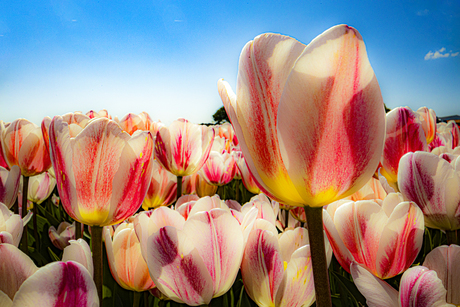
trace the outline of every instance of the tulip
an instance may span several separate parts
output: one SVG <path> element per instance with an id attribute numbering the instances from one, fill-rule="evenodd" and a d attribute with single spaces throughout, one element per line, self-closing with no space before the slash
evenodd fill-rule
<path id="1" fill-rule="evenodd" d="M 140 243 L 135 232 L 133 222 L 125 221 L 118 226 L 113 235 L 113 240 L 109 229 L 104 228 L 104 233 L 105 243 L 109 265 L 112 275 L 119 285 L 124 288 L 130 290 L 140 292 L 154 288 L 155 285 L 149 275 L 149 271 L 147 264 L 142 256 L 141 251 Z"/>
<path id="2" fill-rule="evenodd" d="M 49 231 L 48 229 L 48 234 L 51 241 L 54 246 L 59 249 L 62 250 L 71 243 L 68 242 L 71 240 L 75 240 L 75 222 L 71 224 L 65 221 L 60 223 L 57 229 L 53 226 L 50 226 Z"/>
<path id="3" fill-rule="evenodd" d="M 130 136 L 125 132 L 114 122 L 105 118 L 98 118 L 93 120 L 74 138 L 70 137 L 68 125 L 60 116 L 55 116 L 52 121 L 50 127 L 50 152 L 56 176 L 58 190 L 64 209 L 75 220 L 92 226 L 92 241 L 94 269 L 94 275 L 100 299 L 102 299 L 102 226 L 112 225 L 121 222 L 138 210 L 150 184 L 152 168 L 153 139 L 150 132 L 137 132 Z"/>
<path id="4" fill-rule="evenodd" d="M 315 301 L 315 293 L 312 270 L 310 248 L 308 237 L 308 231 L 304 228 L 299 227 L 293 230 L 289 230 L 285 232 L 277 239 L 277 233 L 269 230 L 255 229 L 250 233 L 245 249 L 241 267 L 242 276 L 245 289 L 250 297 L 259 306 L 309 306 Z M 332 256 L 331 248 L 328 248 L 329 262 Z"/>
<path id="5" fill-rule="evenodd" d="M 444 287 L 447 290 L 446 301 L 459 307 L 460 303 L 460 246 L 456 245 L 444 246 L 440 246 L 432 250 L 426 257 L 423 264 L 427 268 L 436 272 L 439 279 L 441 280 Z"/>
<path id="6" fill-rule="evenodd" d="M 157 133 L 155 143 L 155 157 L 162 166 L 167 170 L 177 176 L 177 182 L 178 186 L 177 193 L 177 198 L 181 197 L 182 186 L 182 177 L 190 175 L 196 172 L 202 167 L 209 155 L 212 145 L 214 137 L 214 130 L 205 126 L 193 124 L 184 119 L 175 120 L 169 127 L 160 127 Z"/>
<path id="7" fill-rule="evenodd" d="M 326 31 L 306 46 L 292 38 L 274 34 L 264 34 L 247 43 L 240 56 L 236 96 L 228 84 L 220 79 L 218 83 L 219 92 L 236 134 L 248 167 L 262 191 L 273 199 L 289 205 L 306 206 L 308 227 L 310 231 L 315 275 L 315 289 L 322 292 L 318 297 L 318 306 L 331 305 L 323 237 L 318 234 L 322 232 L 321 207 L 355 192 L 369 180 L 377 167 L 383 148 L 385 116 L 382 98 L 377 80 L 368 60 L 363 40 L 358 31 L 345 25 L 338 25 Z"/>
<path id="8" fill-rule="evenodd" d="M 210 185 L 214 185 L 221 186 L 228 184 L 234 178 L 237 167 L 235 163 L 235 160 L 233 155 L 227 152 L 222 153 L 215 151 L 211 151 L 208 158 L 204 164 L 200 171 L 202 176 Z"/>
<path id="9" fill-rule="evenodd" d="M 324 213 L 324 224 L 327 236 L 338 261 L 346 271 L 350 273 L 350 265 L 354 261 L 362 265 L 377 277 L 384 279 L 393 277 L 403 272 L 410 267 L 422 247 L 424 230 L 423 213 L 414 202 L 402 201 L 400 195 L 393 193 L 387 196 L 381 205 L 376 201 L 342 201 L 337 205 L 331 204 Z"/>
<path id="10" fill-rule="evenodd" d="M 420 107 L 416 112 L 420 115 L 419 118 L 422 124 L 422 127 L 426 138 L 427 144 L 430 144 L 433 140 L 436 134 L 436 116 L 435 111 L 426 107 Z"/>
<path id="11" fill-rule="evenodd" d="M 10 170 L 0 166 L 0 202 L 6 205 L 10 209 L 14 204 L 17 198 L 18 194 L 21 175 L 20 169 L 17 165 L 13 165 Z"/>
<path id="12" fill-rule="evenodd" d="M 14 214 L 2 203 L 0 203 L 0 243 L 8 243 L 18 246 L 22 236 L 24 227 L 30 219 L 32 213 L 31 212 L 23 218 L 18 214 Z"/>
<path id="13" fill-rule="evenodd" d="M 364 185 L 361 189 L 350 196 L 348 198 L 353 201 L 364 200 L 369 200 L 378 199 L 383 200 L 387 195 L 387 193 L 382 185 L 380 181 L 374 178 L 371 178 L 366 185 Z"/>
<path id="14" fill-rule="evenodd" d="M 131 113 L 126 114 L 120 121 L 116 116 L 114 120 L 114 121 L 118 123 L 124 132 L 125 131 L 131 135 L 136 131 L 139 130 L 150 130 L 150 125 L 152 121 L 150 117 L 146 112 L 143 112 L 138 115 Z"/>
<path id="15" fill-rule="evenodd" d="M 382 175 L 385 176 L 390 186 L 394 188 L 397 192 L 397 182 L 399 162 L 402 156 L 408 152 L 423 151 L 428 151 L 427 141 L 425 135 L 422 124 L 420 121 L 420 116 L 407 107 L 398 107 L 386 114 L 386 134 L 384 150 L 381 162 L 383 167 L 381 170 Z"/>
<path id="16" fill-rule="evenodd" d="M 56 185 L 56 180 L 48 171 L 43 173 L 29 178 L 28 195 L 28 199 L 34 203 L 40 204 L 44 201 L 50 196 Z"/>
<path id="17" fill-rule="evenodd" d="M 146 211 L 152 208 L 155 208 L 161 206 L 167 206 L 173 203 L 176 199 L 176 194 L 177 185 L 176 176 L 166 170 L 165 170 L 156 160 L 152 161 L 152 166 L 151 181 L 145 197 L 142 204 L 143 209 Z"/>
<path id="18" fill-rule="evenodd" d="M 233 154 L 234 154 L 238 169 L 241 176 L 242 181 L 246 189 L 250 192 L 254 194 L 258 194 L 261 193 L 256 181 L 254 179 L 253 175 L 251 174 L 247 165 L 244 157 L 240 151 L 234 151 Z"/>
<path id="19" fill-rule="evenodd" d="M 412 267 L 405 272 L 401 278 L 399 292 L 387 283 L 377 278 L 362 266 L 354 262 L 351 266 L 351 272 L 355 284 L 361 293 L 365 296 L 368 307 L 410 307 L 414 306 L 421 307 L 429 307 L 436 306 L 441 307 L 456 306 L 446 303 L 446 291 L 441 281 L 437 276 L 435 271 L 430 270 L 423 266 Z"/>
<path id="20" fill-rule="evenodd" d="M 62 116 L 62 120 L 68 124 L 69 132 L 70 136 L 73 137 L 80 133 L 83 128 L 87 125 L 90 120 L 89 116 L 80 113 L 74 112 L 76 113 L 67 113 Z M 46 145 L 47 150 L 49 147 L 49 129 L 52 119 L 46 116 L 42 121 L 41 126 L 42 131 Z"/>
<path id="21" fill-rule="evenodd" d="M 79 263 L 85 267 L 89 272 L 91 277 L 93 277 L 94 270 L 93 268 L 93 264 L 90 247 L 86 241 L 82 239 L 76 240 L 70 240 L 68 246 L 64 248 L 62 259 L 63 262 L 74 261 Z"/>
<path id="22" fill-rule="evenodd" d="M 209 184 L 204 178 L 201 171 L 200 171 L 190 176 L 195 178 L 194 179 L 195 187 L 195 192 L 199 197 L 212 196 L 216 194 L 218 187 L 219 186 Z"/>
<path id="23" fill-rule="evenodd" d="M 178 212 L 166 207 L 161 207 L 151 212 L 149 218 L 146 213 L 139 214 L 136 223 L 136 232 L 141 242 L 141 250 L 149 268 L 151 278 L 160 291 L 174 301 L 192 306 L 208 304 L 213 297 L 221 296 L 229 290 L 234 282 L 240 266 L 244 248 L 243 235 L 237 222 L 228 211 L 218 208 L 191 214 L 186 221 Z M 204 206 L 212 206 L 210 197 Z"/>
<path id="24" fill-rule="evenodd" d="M 98 112 L 97 112 L 93 110 L 88 111 L 86 114 L 90 119 L 97 118 L 106 118 L 111 119 L 113 118 L 109 115 L 107 110 L 105 109 L 103 109 Z"/>
<path id="25" fill-rule="evenodd" d="M 449 231 L 460 229 L 460 168 L 455 170 L 455 166 L 451 164 L 442 158 L 432 153 L 419 152 L 405 154 L 400 161 L 398 177 L 399 188 L 404 197 L 415 202 L 421 209 L 424 215 L 426 226 L 433 228 Z"/>

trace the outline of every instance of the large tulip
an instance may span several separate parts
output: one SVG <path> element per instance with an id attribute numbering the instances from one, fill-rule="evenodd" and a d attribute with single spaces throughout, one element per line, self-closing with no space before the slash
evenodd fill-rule
<path id="1" fill-rule="evenodd" d="M 202 167 L 209 155 L 214 137 L 214 130 L 205 126 L 193 124 L 183 118 L 175 121 L 168 127 L 160 127 L 157 133 L 155 143 L 155 157 L 162 166 L 167 170 L 177 176 L 187 176 L 196 172 Z"/>
<path id="2" fill-rule="evenodd" d="M 345 270 L 350 273 L 350 264 L 355 261 L 367 268 L 373 274 L 381 278 L 390 278 L 403 272 L 410 267 L 422 247 L 424 230 L 423 214 L 414 202 L 401 202 L 401 197 L 394 193 L 387 196 L 381 205 L 375 201 L 340 201 L 339 205 L 331 204 L 325 212 L 324 219 L 325 229 L 336 258 Z"/>
<path id="3" fill-rule="evenodd" d="M 351 194 L 367 182 L 377 167 L 383 147 L 385 120 L 383 102 L 377 80 L 368 60 L 363 40 L 356 30 L 344 24 L 329 29 L 306 46 L 292 38 L 274 34 L 264 34 L 247 43 L 240 56 L 236 96 L 228 84 L 222 80 L 218 81 L 219 92 L 234 128 L 249 169 L 265 192 L 282 203 L 319 207 Z"/>
<path id="4" fill-rule="evenodd" d="M 25 119 L 19 119 L 6 126 L 0 121 L 0 136 L 2 139 L 1 143 L 4 155 L 9 167 L 16 165 L 20 167 L 22 175 L 29 177 L 39 174 L 47 170 L 51 165 L 49 154 L 45 144 L 44 138 L 40 127 Z"/>
<path id="5" fill-rule="evenodd" d="M 374 276 L 370 272 L 360 265 L 355 262 L 351 265 L 351 272 L 354 282 L 361 293 L 365 296 L 368 307 L 411 307 L 415 306 L 420 307 L 454 307 L 446 302 L 446 291 L 441 281 L 437 276 L 436 272 L 423 266 L 412 267 L 405 272 L 401 278 L 399 292 L 387 283 Z"/>
<path id="6" fill-rule="evenodd" d="M 103 226 L 116 224 L 132 215 L 140 206 L 150 183 L 152 166 L 151 159 L 153 148 L 153 140 L 149 132 L 142 132 L 136 133 L 131 137 L 120 128 L 116 123 L 105 118 L 94 119 L 75 137 L 70 137 L 67 123 L 59 115 L 51 121 L 50 133 L 50 146 L 53 164 L 55 170 L 58 190 L 64 208 L 69 215 L 76 220 L 85 224 Z"/>
<path id="7" fill-rule="evenodd" d="M 460 162 L 457 170 L 454 165 L 432 153 L 422 152 L 416 152 L 404 155 L 401 159 L 399 165 L 398 182 L 400 191 L 406 198 L 415 202 L 421 209 L 425 217 L 425 222 L 428 227 L 450 231 L 460 229 Z"/>

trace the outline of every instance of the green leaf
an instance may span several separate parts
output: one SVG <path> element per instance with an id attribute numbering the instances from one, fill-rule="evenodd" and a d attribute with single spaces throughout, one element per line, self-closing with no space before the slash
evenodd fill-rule
<path id="1" fill-rule="evenodd" d="M 48 247 L 48 252 L 53 262 L 54 261 L 60 261 L 61 259 L 54 253 L 50 247 Z"/>

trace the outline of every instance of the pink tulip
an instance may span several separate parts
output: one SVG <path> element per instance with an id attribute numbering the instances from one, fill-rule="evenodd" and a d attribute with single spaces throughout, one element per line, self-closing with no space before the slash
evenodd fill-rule
<path id="1" fill-rule="evenodd" d="M 455 166 L 432 153 L 419 152 L 405 154 L 401 159 L 399 166 L 398 181 L 401 192 L 406 198 L 415 202 L 421 209 L 425 217 L 426 226 L 433 228 L 445 230 L 455 230 L 460 229 L 460 169 L 455 169 Z"/>
<path id="2" fill-rule="evenodd" d="M 419 115 L 407 107 L 398 107 L 386 114 L 386 134 L 384 150 L 381 161 L 383 167 L 380 172 L 385 176 L 388 182 L 393 188 L 398 189 L 396 184 L 398 175 L 399 162 L 402 156 L 408 152 L 423 151 L 428 151 L 427 141 L 424 132 L 422 123 L 420 122 Z"/>
<path id="3" fill-rule="evenodd" d="M 50 196 L 56 185 L 56 179 L 48 172 L 44 172 L 40 174 L 29 178 L 28 193 L 27 195 L 29 200 L 34 203 L 40 204 L 46 200 Z"/>
<path id="4" fill-rule="evenodd" d="M 76 112 L 74 113 L 67 113 L 62 116 L 62 120 L 68 124 L 69 131 L 70 137 L 74 137 L 81 132 L 82 129 L 87 125 L 90 120 L 89 116 Z M 47 150 L 49 147 L 49 130 L 52 119 L 46 116 L 41 123 L 41 127 Z"/>
<path id="5" fill-rule="evenodd" d="M 143 209 L 147 211 L 147 210 L 161 206 L 167 206 L 173 203 L 176 199 L 177 181 L 176 176 L 166 170 L 155 160 L 151 162 L 152 166 L 151 181 L 145 197 L 142 204 Z"/>
<path id="6" fill-rule="evenodd" d="M 365 185 L 359 190 L 350 196 L 349 195 L 349 199 L 353 201 L 378 199 L 383 200 L 387 195 L 387 193 L 380 182 L 380 181 L 372 177 L 368 182 L 366 185 Z"/>
<path id="7" fill-rule="evenodd" d="M 427 268 L 436 272 L 438 277 L 442 282 L 443 286 L 447 289 L 447 294 L 446 298 L 447 302 L 459 306 L 460 304 L 460 246 L 456 245 L 452 245 L 448 246 L 440 246 L 434 249 L 427 255 L 423 264 Z"/>
<path id="8" fill-rule="evenodd" d="M 65 221 L 60 223 L 57 230 L 54 226 L 50 226 L 48 232 L 49 237 L 53 245 L 57 248 L 61 250 L 62 250 L 71 243 L 68 242 L 71 240 L 75 240 L 75 223 L 71 224 Z"/>
<path id="9" fill-rule="evenodd" d="M 153 140 L 149 132 L 139 132 L 130 137 L 114 122 L 105 118 L 100 118 L 90 121 L 86 127 L 74 138 L 70 137 L 68 126 L 60 116 L 56 116 L 51 123 L 50 130 L 50 146 L 53 165 L 56 174 L 57 186 L 64 209 L 74 219 L 88 225 L 106 226 L 118 223 L 130 216 L 140 207 L 151 180 Z"/>
<path id="10" fill-rule="evenodd" d="M 160 127 L 156 135 L 155 148 L 155 157 L 162 166 L 167 170 L 177 176 L 187 176 L 196 172 L 202 167 L 209 155 L 214 137 L 214 131 L 209 127 L 193 124 L 184 119 L 175 120 L 169 127 Z"/>
<path id="11" fill-rule="evenodd" d="M 90 119 L 97 118 L 105 118 L 112 119 L 112 116 L 107 113 L 109 112 L 105 109 L 103 109 L 98 112 L 91 110 L 86 113 L 86 117 L 87 115 Z"/>
<path id="12" fill-rule="evenodd" d="M 7 162 L 4 156 L 3 150 L 2 147 L 2 142 L 1 133 L 0 135 L 0 167 L 1 167 L 5 168 L 9 170 L 9 167 Z M 3 124 L 7 127 L 8 124 L 9 126 L 9 123 L 5 124 L 7 125 Z M 0 122 L 2 122 L 1 120 Z"/>
<path id="13" fill-rule="evenodd" d="M 259 229 L 254 229 L 250 234 L 245 249 L 241 267 L 242 276 L 245 289 L 250 297 L 259 306 L 309 306 L 315 301 L 315 292 L 313 280 L 308 232 L 305 228 L 299 228 L 293 230 L 289 230 L 285 232 L 278 238 L 276 230 L 272 231 Z M 329 260 L 330 261 L 332 254 L 330 247 L 328 247 Z"/>
<path id="14" fill-rule="evenodd" d="M 437 126 L 438 136 L 442 139 L 444 140 L 446 146 L 453 149 L 459 145 L 460 137 L 460 131 L 458 126 L 455 121 L 451 120 L 446 123 L 438 123 Z"/>
<path id="15" fill-rule="evenodd" d="M 428 144 L 430 144 L 433 140 L 436 134 L 436 119 L 437 119 L 435 111 L 426 107 L 422 107 L 417 110 L 417 113 L 420 115 L 419 118 L 422 124 L 422 128 L 423 128 L 427 143 Z"/>
<path id="16" fill-rule="evenodd" d="M 326 31 L 306 46 L 290 37 L 274 34 L 263 34 L 246 44 L 240 57 L 236 96 L 227 82 L 219 79 L 218 86 L 220 95 L 234 128 L 249 169 L 264 193 L 283 203 L 302 206 L 320 207 L 351 194 L 365 184 L 375 171 L 382 151 L 385 121 L 383 103 L 377 80 L 368 60 L 363 40 L 357 30 L 345 25 L 338 25 Z"/>
<path id="17" fill-rule="evenodd" d="M 22 175 L 27 176 L 33 176 L 41 173 L 47 170 L 51 165 L 49 154 L 45 144 L 44 138 L 40 127 L 36 126 L 35 124 L 24 119 L 19 119 L 6 126 L 0 121 L 0 136 L 2 139 L 1 143 L 4 155 L 9 167 L 16 165 L 20 167 Z"/>
<path id="18" fill-rule="evenodd" d="M 424 230 L 423 214 L 415 203 L 401 201 L 401 197 L 393 193 L 387 196 L 381 205 L 375 201 L 340 201 L 338 206 L 330 205 L 324 213 L 324 226 L 335 255 L 338 261 L 346 271 L 350 272 L 350 264 L 355 261 L 367 268 L 373 274 L 381 278 L 390 278 L 404 272 L 414 261 L 422 246 Z"/>
<path id="19" fill-rule="evenodd" d="M 70 240 L 68 246 L 64 248 L 62 258 L 62 262 L 74 261 L 79 263 L 85 267 L 93 278 L 93 263 L 91 251 L 89 246 L 87 242 L 81 238 L 77 240 Z"/>
<path id="20" fill-rule="evenodd" d="M 354 262 L 351 266 L 351 272 L 355 284 L 361 293 L 365 296 L 368 307 L 430 307 L 434 306 L 441 307 L 456 306 L 446 303 L 446 290 L 435 272 L 423 266 L 412 267 L 405 272 L 401 278 L 399 292 L 387 283 L 376 277 L 362 266 Z"/>
<path id="21" fill-rule="evenodd" d="M 21 177 L 21 173 L 20 169 L 17 165 L 13 165 L 10 170 L 0 166 L 0 202 L 4 204 L 9 208 L 13 206 L 17 198 L 20 182 Z"/>
<path id="22" fill-rule="evenodd" d="M 238 223 L 227 210 L 218 208 L 191 214 L 186 221 L 179 213 L 166 207 L 160 207 L 152 212 L 148 218 L 147 213 L 139 214 L 136 222 L 136 232 L 141 242 L 142 253 L 147 263 L 152 279 L 160 291 L 174 301 L 194 306 L 205 304 L 209 304 L 212 298 L 220 296 L 227 292 L 233 284 L 240 267 L 243 251 L 243 236 Z M 211 198 L 205 202 L 212 202 Z"/>
<path id="23" fill-rule="evenodd" d="M 109 264 L 112 275 L 119 285 L 124 288 L 130 290 L 140 292 L 154 288 L 155 285 L 149 275 L 149 271 L 147 264 L 142 256 L 140 244 L 134 229 L 134 224 L 131 222 L 125 221 L 118 226 L 113 235 L 113 240 L 109 229 L 105 228 L 104 231 L 104 235 L 107 254 Z"/>
<path id="24" fill-rule="evenodd" d="M 225 151 L 222 153 L 215 151 L 211 151 L 208 158 L 204 164 L 200 171 L 203 178 L 211 185 L 222 186 L 228 184 L 234 178 L 237 167 L 235 163 L 235 160 L 233 155 Z"/>

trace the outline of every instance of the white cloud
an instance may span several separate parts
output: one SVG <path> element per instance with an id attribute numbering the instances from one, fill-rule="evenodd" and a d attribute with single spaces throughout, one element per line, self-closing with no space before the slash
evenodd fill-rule
<path id="1" fill-rule="evenodd" d="M 427 9 L 419 11 L 417 13 L 418 16 L 424 16 L 428 15 L 429 11 L 430 10 Z"/>
<path id="2" fill-rule="evenodd" d="M 453 57 L 458 56 L 460 53 L 460 52 L 458 52 L 452 53 L 452 49 L 450 52 L 445 52 L 447 48 L 443 47 L 438 50 L 434 52 L 433 51 L 429 51 L 425 56 L 424 59 L 426 60 L 442 58 L 446 58 L 450 56 Z"/>

